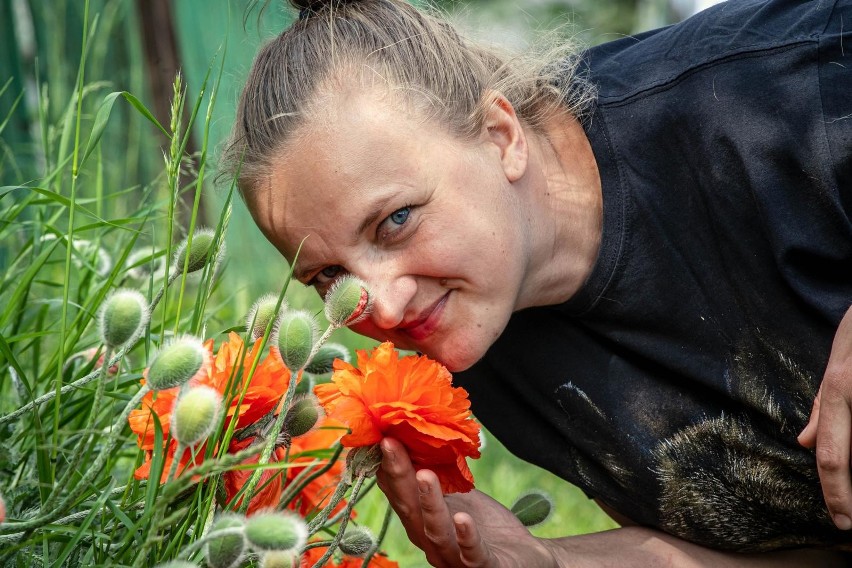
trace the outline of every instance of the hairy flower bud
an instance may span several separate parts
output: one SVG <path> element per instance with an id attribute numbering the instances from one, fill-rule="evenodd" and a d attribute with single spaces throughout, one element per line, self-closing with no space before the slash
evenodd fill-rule
<path id="1" fill-rule="evenodd" d="M 246 319 L 246 327 L 251 336 L 252 341 L 257 341 L 263 337 L 271 321 L 272 323 L 270 330 L 270 340 L 275 343 L 281 316 L 286 308 L 286 304 L 283 300 L 280 307 L 277 311 L 278 297 L 271 294 L 267 294 L 258 299 L 252 307 Z"/>
<path id="2" fill-rule="evenodd" d="M 219 392 L 208 386 L 198 386 L 181 393 L 176 402 L 171 417 L 171 430 L 174 437 L 179 443 L 185 446 L 192 446 L 206 439 L 212 432 L 218 421 L 222 406 L 222 398 Z"/>
<path id="3" fill-rule="evenodd" d="M 346 530 L 339 544 L 339 548 L 343 553 L 351 556 L 362 557 L 368 553 L 375 544 L 375 539 L 372 533 L 368 528 L 359 526 L 349 526 Z"/>
<path id="4" fill-rule="evenodd" d="M 290 438 L 301 436 L 309 432 L 317 423 L 323 415 L 322 409 L 316 396 L 312 394 L 308 394 L 295 399 L 287 413 L 284 421 L 283 430 Z"/>
<path id="5" fill-rule="evenodd" d="M 206 562 L 210 568 L 233 568 L 240 565 L 244 556 L 246 545 L 244 534 L 235 534 L 222 536 L 211 540 L 206 544 L 204 554 Z M 211 533 L 222 529 L 244 527 L 245 518 L 239 515 L 226 513 L 216 519 L 210 529 Z"/>
<path id="6" fill-rule="evenodd" d="M 198 565 L 191 562 L 180 560 L 174 560 L 168 562 L 156 565 L 155 568 L 198 568 Z"/>
<path id="7" fill-rule="evenodd" d="M 208 229 L 199 229 L 193 234 L 191 244 L 189 244 L 189 238 L 185 239 L 176 250 L 174 258 L 174 270 L 178 272 L 182 272 L 188 256 L 188 264 L 186 270 L 188 274 L 202 269 L 208 262 L 212 262 L 215 267 L 224 251 L 224 242 L 219 247 L 219 251 L 217 255 L 213 257 L 214 250 L 216 247 L 215 231 Z"/>
<path id="8" fill-rule="evenodd" d="M 382 453 L 378 444 L 373 445 L 357 447 L 350 450 L 346 458 L 346 466 L 345 481 L 351 485 L 359 476 L 370 477 L 374 476 L 380 465 L 382 460 Z"/>
<path id="9" fill-rule="evenodd" d="M 552 501 L 548 496 L 541 492 L 537 491 L 533 491 L 521 496 L 510 509 L 523 525 L 527 527 L 537 525 L 545 521 L 549 516 L 552 510 Z"/>
<path id="10" fill-rule="evenodd" d="M 287 311 L 282 318 L 279 327 L 278 345 L 281 356 L 286 366 L 292 371 L 300 370 L 307 364 L 317 335 L 317 328 L 316 321 L 310 313 L 300 310 L 300 311 Z"/>
<path id="11" fill-rule="evenodd" d="M 333 325 L 339 327 L 351 325 L 361 320 L 367 313 L 370 296 L 365 281 L 349 274 L 338 279 L 327 293 L 325 299 L 325 314 L 328 321 Z"/>
<path id="12" fill-rule="evenodd" d="M 191 337 L 182 337 L 172 342 L 161 350 L 148 370 L 146 378 L 147 384 L 154 390 L 163 390 L 176 387 L 185 384 L 197 374 L 204 371 L 209 364 L 209 352 L 198 339 Z"/>
<path id="13" fill-rule="evenodd" d="M 99 319 L 102 341 L 113 350 L 133 343 L 140 337 L 149 319 L 148 305 L 144 297 L 138 291 L 127 289 L 119 289 L 110 294 L 104 302 L 100 311 Z"/>
<path id="14" fill-rule="evenodd" d="M 349 351 L 345 346 L 335 343 L 328 343 L 319 348 L 317 352 L 305 369 L 308 373 L 315 374 L 324 374 L 333 371 L 333 360 L 340 359 L 349 362 L 351 358 Z"/>
<path id="15" fill-rule="evenodd" d="M 253 549 L 260 552 L 277 551 L 288 551 L 299 552 L 304 546 L 307 539 L 307 528 L 303 520 L 295 515 L 279 512 L 270 511 L 256 514 L 247 519 L 245 527 L 246 538 Z"/>
<path id="16" fill-rule="evenodd" d="M 266 552 L 262 555 L 260 564 L 261 568 L 298 568 L 302 565 L 298 554 L 292 551 L 269 551 L 271 552 Z"/>

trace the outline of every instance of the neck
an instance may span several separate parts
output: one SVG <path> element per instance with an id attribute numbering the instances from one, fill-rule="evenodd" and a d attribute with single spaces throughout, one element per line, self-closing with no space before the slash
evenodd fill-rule
<path id="1" fill-rule="evenodd" d="M 570 299 L 582 286 L 590 274 L 598 256 L 602 229 L 602 197 L 600 176 L 590 144 L 579 122 L 571 116 L 560 116 L 552 120 L 545 129 L 545 135 L 531 136 L 529 181 L 531 213 L 530 217 L 531 250 L 530 261 L 518 308 L 557 304 Z"/>

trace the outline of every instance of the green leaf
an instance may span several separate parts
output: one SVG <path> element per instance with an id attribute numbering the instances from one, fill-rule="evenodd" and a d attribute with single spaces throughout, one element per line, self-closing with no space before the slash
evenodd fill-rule
<path id="1" fill-rule="evenodd" d="M 115 102 L 120 95 L 126 100 L 139 112 L 153 124 L 168 138 L 171 138 L 166 129 L 160 124 L 149 110 L 133 95 L 126 91 L 116 91 L 107 95 L 98 110 L 95 119 L 86 148 L 79 165 L 81 168 L 85 161 L 94 150 L 103 135 Z"/>

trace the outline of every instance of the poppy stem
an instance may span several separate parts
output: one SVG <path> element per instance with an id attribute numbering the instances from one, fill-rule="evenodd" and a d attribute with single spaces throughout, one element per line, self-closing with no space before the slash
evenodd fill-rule
<path id="1" fill-rule="evenodd" d="M 308 532 L 310 537 L 322 528 L 328 519 L 331 513 L 344 496 L 349 487 L 349 484 L 342 480 L 341 480 L 326 506 L 311 521 L 308 525 Z"/>
<path id="2" fill-rule="evenodd" d="M 361 568 L 369 568 L 369 565 L 372 558 L 376 553 L 380 547 L 386 535 L 392 516 L 392 507 L 388 501 L 382 525 L 380 530 L 373 545 L 365 555 L 362 563 Z"/>
<path id="3" fill-rule="evenodd" d="M 365 479 L 365 475 L 361 474 L 357 478 L 352 488 L 352 493 L 344 511 L 344 515 L 342 519 L 337 533 L 323 556 L 314 564 L 312 568 L 318 568 L 324 565 L 330 559 L 343 537 L 355 503 L 357 495 L 361 488 Z"/>
<path id="4" fill-rule="evenodd" d="M 268 463 L 270 459 L 277 441 L 278 435 L 282 428 L 294 396 L 299 370 L 291 371 L 289 384 L 286 392 L 283 398 L 283 404 L 274 424 L 272 428 L 267 435 L 262 452 L 258 459 L 258 465 L 264 465 Z M 263 469 L 256 469 L 244 487 L 244 498 L 240 505 L 239 512 L 245 514 L 249 506 L 253 492 L 263 472 Z"/>

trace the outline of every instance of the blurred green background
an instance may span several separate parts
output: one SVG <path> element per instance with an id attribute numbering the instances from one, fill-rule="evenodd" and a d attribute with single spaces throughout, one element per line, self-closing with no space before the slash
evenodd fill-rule
<path id="1" fill-rule="evenodd" d="M 294 16 L 283 2 L 264 3 L 251 0 L 91 0 L 89 16 L 91 42 L 86 65 L 87 103 L 85 120 L 90 128 L 97 105 L 109 92 L 125 90 L 134 94 L 166 125 L 173 75 L 179 68 L 185 76 L 189 99 L 194 100 L 210 67 L 215 76 L 222 69 L 220 90 L 210 124 L 211 147 L 220 147 L 229 132 L 240 87 L 259 45 L 279 32 Z M 25 185 L 51 171 L 51 154 L 43 149 L 61 144 L 59 127 L 69 116 L 81 51 L 84 10 L 83 1 L 25 0 L 0 0 L 0 117 L 9 117 L 0 130 L 0 186 Z M 435 3 L 465 30 L 483 40 L 522 49 L 541 32 L 553 30 L 589 45 L 677 21 L 703 6 L 696 0 L 537 0 L 533 1 L 476 0 Z M 513 458 L 497 441 L 488 435 L 482 459 L 472 465 L 479 487 L 507 505 L 529 488 L 545 489 L 554 499 L 557 508 L 550 520 L 533 532 L 545 536 L 576 534 L 615 527 L 581 492 L 549 474 Z M 227 237 L 229 251 L 207 330 L 209 336 L 236 324 L 260 294 L 279 290 L 289 267 L 254 227 L 241 201 L 235 206 Z M 111 192 L 126 191 L 124 199 L 111 202 L 116 210 L 98 213 L 119 217 L 134 208 L 134 192 L 149 189 L 165 191 L 163 175 L 164 137 L 125 104 L 117 104 L 105 134 L 99 176 Z M 426 565 L 422 555 L 407 544 L 402 528 L 395 521 L 384 547 L 404 567 Z M 214 225 L 221 211 L 229 180 L 214 184 L 208 174 L 202 206 L 207 223 Z M 378 528 L 385 508 L 384 499 L 374 491 L 363 504 L 359 519 Z M 298 284 L 288 293 L 291 304 L 318 310 L 318 299 Z M 353 348 L 369 347 L 373 343 L 344 330 L 336 339 Z M 0 271 L 16 254 L 13 242 L 0 243 Z M 153 226 L 140 240 L 161 245 L 165 236 Z M 6 208 L 20 194 L 12 191 L 0 193 L 0 207 Z M 196 140 L 201 140 L 204 120 L 197 122 Z M 84 171 L 81 187 L 86 191 Z"/>

